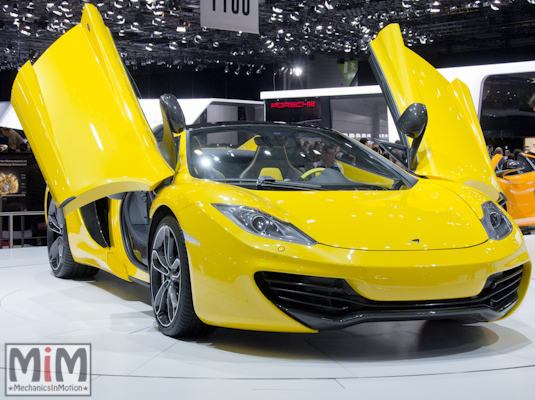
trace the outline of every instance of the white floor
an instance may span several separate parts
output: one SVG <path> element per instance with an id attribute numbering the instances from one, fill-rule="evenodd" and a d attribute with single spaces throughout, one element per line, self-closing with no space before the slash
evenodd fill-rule
<path id="1" fill-rule="evenodd" d="M 160 397 L 182 399 L 207 399 L 209 395 L 219 399 L 324 399 L 329 398 L 370 399 L 533 399 L 535 391 L 535 286 L 531 287 L 523 307 L 513 316 L 498 323 L 467 325 L 451 322 L 400 322 L 363 324 L 340 331 L 329 331 L 311 335 L 262 333 L 220 329 L 205 339 L 196 341 L 179 341 L 166 337 L 157 330 L 153 317 L 148 290 L 142 286 L 122 281 L 102 271 L 94 280 L 73 281 L 54 278 L 49 267 L 45 248 L 0 249 L 0 343 L 92 343 L 93 399 L 151 399 Z M 5 368 L 5 363 L 0 368 L 0 396 L 4 396 Z M 535 260 L 535 236 L 526 236 L 528 247 Z M 0 359 L 4 359 L 5 348 L 0 346 Z"/>

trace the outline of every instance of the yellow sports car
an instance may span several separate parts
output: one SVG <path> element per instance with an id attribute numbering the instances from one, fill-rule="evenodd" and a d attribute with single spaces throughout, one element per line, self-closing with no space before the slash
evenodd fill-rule
<path id="1" fill-rule="evenodd" d="M 28 63 L 19 70 L 11 98 L 49 187 L 48 210 L 49 257 L 53 273 L 60 278 L 88 277 L 103 269 L 123 279 L 150 286 L 155 317 L 162 332 L 175 337 L 202 335 L 218 326 L 252 330 L 306 332 L 346 327 L 359 322 L 443 318 L 472 322 L 498 320 L 518 308 L 527 290 L 532 266 L 519 229 L 497 203 L 500 193 L 466 86 L 457 80 L 450 84 L 422 59 L 404 46 L 398 25 L 387 26 L 372 44 L 372 62 L 398 126 L 402 143 L 381 143 L 407 171 L 353 140 L 328 129 L 272 123 L 236 123 L 186 127 L 178 101 L 169 94 L 160 98 L 164 124 L 154 132 L 148 126 L 107 28 L 95 8 L 86 4 L 81 23 L 58 40 L 34 64 Z M 452 153 L 446 144 L 461 141 L 471 157 Z M 320 142 L 321 152 L 307 154 L 303 142 Z"/>

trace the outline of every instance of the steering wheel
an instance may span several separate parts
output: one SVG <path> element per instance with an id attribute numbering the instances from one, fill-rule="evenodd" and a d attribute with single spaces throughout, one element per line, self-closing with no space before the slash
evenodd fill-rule
<path id="1" fill-rule="evenodd" d="M 312 174 L 320 172 L 324 170 L 326 168 L 319 167 L 321 168 L 314 168 L 307 171 L 301 175 L 300 179 L 305 179 L 311 175 Z"/>

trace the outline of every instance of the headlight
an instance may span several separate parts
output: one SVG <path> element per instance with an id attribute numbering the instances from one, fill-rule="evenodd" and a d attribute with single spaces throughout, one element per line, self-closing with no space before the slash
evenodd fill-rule
<path id="1" fill-rule="evenodd" d="M 508 236 L 512 232 L 513 226 L 505 214 L 502 208 L 501 208 L 492 201 L 489 201 L 482 204 L 482 207 L 484 215 L 481 221 L 490 239 L 500 240 Z"/>
<path id="2" fill-rule="evenodd" d="M 317 242 L 291 224 L 281 221 L 274 217 L 259 210 L 243 206 L 227 204 L 211 204 L 240 227 L 248 232 L 262 237 L 294 243 L 306 245 L 315 245 Z"/>

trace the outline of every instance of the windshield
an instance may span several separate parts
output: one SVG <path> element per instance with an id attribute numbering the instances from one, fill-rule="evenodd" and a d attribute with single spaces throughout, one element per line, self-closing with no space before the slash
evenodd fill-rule
<path id="1" fill-rule="evenodd" d="M 188 167 L 191 175 L 199 178 L 220 181 L 248 188 L 278 190 L 396 190 L 409 186 L 410 177 L 385 158 L 362 145 L 342 135 L 330 130 L 320 128 L 267 123 L 263 124 L 220 125 L 205 127 L 193 127 L 189 129 L 188 144 Z"/>

